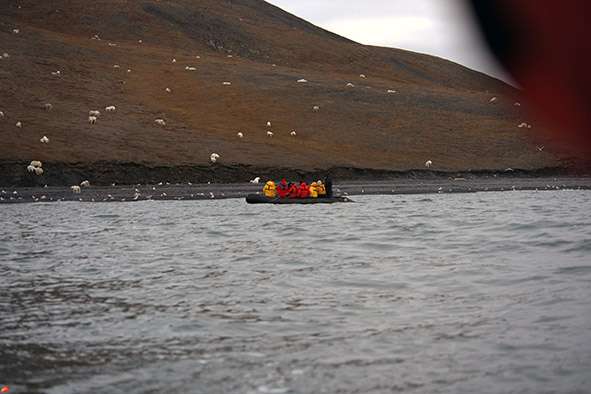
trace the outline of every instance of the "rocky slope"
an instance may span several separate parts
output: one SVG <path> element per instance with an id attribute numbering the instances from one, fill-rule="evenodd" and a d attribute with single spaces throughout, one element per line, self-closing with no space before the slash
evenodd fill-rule
<path id="1" fill-rule="evenodd" d="M 68 185 L 88 178 L 94 184 L 153 182 L 165 177 L 181 182 L 244 182 L 255 175 L 296 174 L 300 176 L 334 170 L 346 177 L 362 176 L 369 171 L 384 174 L 424 169 L 425 160 L 433 160 L 432 170 L 444 172 L 518 169 L 532 171 L 580 163 L 575 151 L 563 145 L 515 89 L 498 80 L 441 58 L 395 49 L 361 45 L 321 29 L 261 0 L 95 1 L 42 1 L 21 0 L 0 2 L 0 52 L 10 55 L 0 60 L 0 112 L 0 185 Z M 44 174 L 28 173 L 26 168 L 31 160 L 43 161 Z M 96 124 L 88 124 L 89 110 L 101 111 Z M 212 152 L 221 156 L 214 165 L 209 161 Z M 154 123 L 159 117 L 167 123 L 163 126 Z M 39 142 L 46 135 L 50 143 Z M 114 104 L 116 111 L 104 110 Z M 50 102 L 51 111 L 42 107 Z M 517 126 L 526 122 L 531 128 Z"/>

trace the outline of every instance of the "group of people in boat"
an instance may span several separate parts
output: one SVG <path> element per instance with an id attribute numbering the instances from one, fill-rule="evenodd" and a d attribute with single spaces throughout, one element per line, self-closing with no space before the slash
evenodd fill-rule
<path id="1" fill-rule="evenodd" d="M 298 198 L 328 198 L 332 197 L 332 180 L 327 176 L 324 182 L 320 180 L 312 182 L 308 185 L 305 181 L 301 181 L 298 183 L 287 182 L 284 178 L 277 186 L 273 181 L 269 180 L 264 187 L 263 190 L 266 196 L 273 197 Z"/>

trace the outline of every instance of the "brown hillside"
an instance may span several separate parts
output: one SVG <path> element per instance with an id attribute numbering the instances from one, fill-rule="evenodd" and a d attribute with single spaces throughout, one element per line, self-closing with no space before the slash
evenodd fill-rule
<path id="1" fill-rule="evenodd" d="M 439 58 L 395 49 L 365 46 L 320 29 L 261 0 L 101 1 L 19 1 L 0 2 L 0 52 L 10 54 L 0 60 L 0 112 L 0 184 L 63 184 L 84 177 L 96 182 L 148 182 L 151 168 L 186 168 L 181 180 L 201 181 L 200 174 L 213 181 L 241 181 L 264 168 L 294 169 L 303 172 L 338 167 L 396 171 L 423 169 L 428 158 L 438 171 L 501 170 L 508 168 L 532 170 L 558 166 L 573 154 L 556 141 L 516 90 L 493 78 Z M 26 167 L 31 160 L 41 160 L 46 170 L 40 177 L 26 172 Z M 101 110 L 97 124 L 88 124 L 88 110 Z M 210 153 L 220 154 L 218 163 L 210 164 Z M 522 121 L 532 125 L 531 129 L 517 127 Z M 44 134 L 51 140 L 47 145 L 39 142 Z M 104 111 L 109 104 L 117 107 L 113 113 Z M 165 119 L 165 127 L 155 124 L 157 118 Z M 52 103 L 53 110 L 43 110 L 44 103 Z M 132 163 L 135 170 L 122 177 Z"/>

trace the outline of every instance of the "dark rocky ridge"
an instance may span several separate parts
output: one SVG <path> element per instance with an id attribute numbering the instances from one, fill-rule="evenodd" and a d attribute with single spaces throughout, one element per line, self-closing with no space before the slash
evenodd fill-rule
<path id="1" fill-rule="evenodd" d="M 0 95 L 6 99 L 0 106 L 5 115 L 0 120 L 0 184 L 27 186 L 76 184 L 87 178 L 94 184 L 168 182 L 244 182 L 255 176 L 306 177 L 330 171 L 347 178 L 425 174 L 423 163 L 428 159 L 434 160 L 433 170 L 444 174 L 457 172 L 486 173 L 502 172 L 508 168 L 534 173 L 547 170 L 585 172 L 590 166 L 573 147 L 563 143 L 559 137 L 528 104 L 519 91 L 498 80 L 443 59 L 396 49 L 365 46 L 321 29 L 260 0 L 221 1 L 203 0 L 129 2 L 120 0 L 99 3 L 87 0 L 34 2 L 25 0 L 0 3 L 0 51 L 11 55 L 0 60 Z M 45 173 L 35 177 L 25 171 L 30 160 L 42 160 Z M 89 125 L 86 118 L 90 109 L 103 112 L 96 125 Z M 266 137 L 266 121 L 272 121 L 273 138 Z M 215 151 L 221 157 L 212 167 L 208 156 Z M 104 113 L 106 105 L 117 105 L 115 113 Z M 166 119 L 166 127 L 154 125 L 155 118 Z M 40 109 L 45 102 L 53 103 L 51 112 Z M 532 129 L 517 128 L 522 121 L 533 125 Z M 49 145 L 38 142 L 44 134 L 50 138 Z M 241 140 L 235 136 L 239 130 L 246 136 Z M 317 114 L 311 110 L 315 104 L 321 107 Z M 302 77 L 309 83 L 296 83 Z M 13 125 L 22 121 L 21 130 Z M 298 137 L 288 136 L 293 129 Z M 15 27 L 20 34 L 10 34 Z"/>
<path id="2" fill-rule="evenodd" d="M 92 178 L 93 185 L 99 186 L 170 183 L 209 183 L 228 184 L 245 183 L 255 178 L 278 180 L 283 179 L 294 181 L 323 179 L 327 175 L 339 180 L 362 181 L 366 182 L 407 179 L 443 179 L 458 177 L 475 178 L 500 177 L 504 178 L 541 177 L 576 175 L 585 176 L 586 172 L 572 166 L 568 171 L 561 167 L 546 168 L 534 170 L 507 169 L 496 171 L 487 170 L 450 172 L 446 171 L 416 170 L 399 171 L 349 167 L 332 167 L 328 169 L 303 169 L 268 167 L 264 168 L 241 164 L 232 165 L 174 166 L 154 166 L 138 163 L 99 162 L 91 165 L 84 163 L 44 163 L 44 176 L 39 176 L 27 172 L 20 163 L 0 163 L 0 185 L 40 188 L 47 186 L 76 185 L 88 174 L 95 174 Z"/>

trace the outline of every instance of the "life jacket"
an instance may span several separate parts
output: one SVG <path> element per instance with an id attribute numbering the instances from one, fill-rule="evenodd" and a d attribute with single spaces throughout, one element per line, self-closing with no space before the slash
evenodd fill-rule
<path id="1" fill-rule="evenodd" d="M 312 183 L 309 188 L 310 193 L 310 197 L 315 198 L 319 197 L 318 196 L 317 190 L 316 183 Z"/>
<path id="2" fill-rule="evenodd" d="M 297 195 L 298 189 L 297 185 L 293 184 L 288 190 L 287 193 L 287 197 L 291 198 L 295 198 Z"/>
<path id="3" fill-rule="evenodd" d="M 321 184 L 318 184 L 316 188 L 317 190 L 318 196 L 320 197 L 322 196 L 323 198 L 326 194 L 326 189 L 324 184 L 320 183 Z"/>
<path id="4" fill-rule="evenodd" d="M 277 192 L 277 196 L 281 197 L 285 197 L 287 196 L 288 188 L 285 179 L 283 179 L 281 183 L 276 187 Z"/>
<path id="5" fill-rule="evenodd" d="M 276 188 L 274 182 L 270 181 L 269 180 L 265 186 L 264 185 L 263 191 L 264 191 L 266 196 L 269 196 L 274 197 L 276 194 Z"/>
<path id="6" fill-rule="evenodd" d="M 297 195 L 298 198 L 307 198 L 310 196 L 310 192 L 309 187 L 306 183 L 302 182 L 299 186 L 298 188 Z"/>

